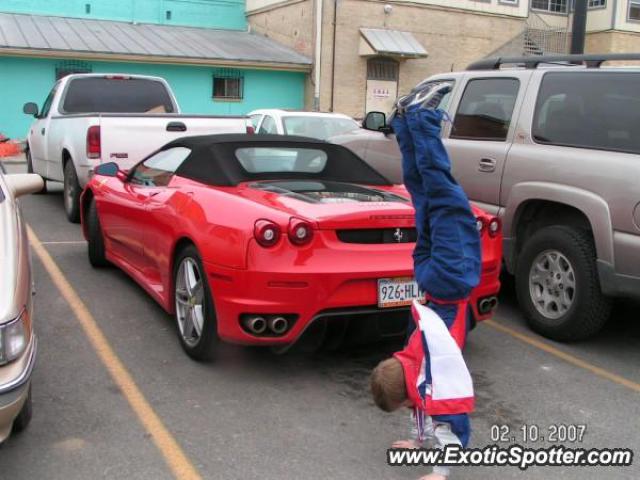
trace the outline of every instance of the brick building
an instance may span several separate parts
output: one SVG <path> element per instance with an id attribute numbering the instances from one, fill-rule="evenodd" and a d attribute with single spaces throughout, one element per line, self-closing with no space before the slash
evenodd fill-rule
<path id="1" fill-rule="evenodd" d="M 572 0 L 415 0 L 411 1 L 341 0 L 247 0 L 247 18 L 252 30 L 293 48 L 306 56 L 314 58 L 314 70 L 307 80 L 305 102 L 307 108 L 341 112 L 358 117 L 371 110 L 388 110 L 396 96 L 431 74 L 464 68 L 470 62 L 489 55 L 512 55 L 568 52 L 572 14 Z M 640 51 L 640 0 L 589 0 L 586 50 L 595 53 Z"/>

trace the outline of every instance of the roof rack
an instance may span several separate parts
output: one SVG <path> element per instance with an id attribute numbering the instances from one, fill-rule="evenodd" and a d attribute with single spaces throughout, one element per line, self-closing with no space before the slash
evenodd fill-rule
<path id="1" fill-rule="evenodd" d="M 500 57 L 486 58 L 470 64 L 467 68 L 468 71 L 487 70 L 498 70 L 502 65 L 511 64 L 517 66 L 523 66 L 528 69 L 535 69 L 541 64 L 555 64 L 572 66 L 579 65 L 584 65 L 588 68 L 599 68 L 604 62 L 611 61 L 633 60 L 640 61 L 640 53 L 618 53 L 614 54 L 598 54 L 576 55 L 538 55 L 519 57 Z"/>

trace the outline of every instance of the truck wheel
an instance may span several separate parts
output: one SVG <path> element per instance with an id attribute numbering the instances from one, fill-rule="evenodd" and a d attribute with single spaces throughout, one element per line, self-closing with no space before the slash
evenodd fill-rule
<path id="1" fill-rule="evenodd" d="M 64 190 L 63 194 L 65 211 L 69 221 L 73 223 L 80 223 L 80 200 L 81 188 L 78 181 L 73 161 L 69 159 L 66 164 L 64 170 Z"/>
<path id="2" fill-rule="evenodd" d="M 31 386 L 29 386 L 29 390 L 27 398 L 20 412 L 14 421 L 12 429 L 16 433 L 24 431 L 27 427 L 31 421 L 33 412 L 32 399 Z"/>
<path id="3" fill-rule="evenodd" d="M 174 280 L 175 313 L 179 338 L 184 351 L 192 358 L 199 361 L 211 360 L 215 353 L 215 348 L 218 341 L 216 312 L 207 277 L 198 252 L 194 245 L 190 245 L 179 252 L 175 261 Z"/>
<path id="4" fill-rule="evenodd" d="M 27 164 L 27 172 L 30 173 L 35 173 L 33 166 L 33 163 L 29 148 L 28 150 L 27 148 L 25 151 L 26 162 Z M 47 192 L 47 184 L 46 179 L 43 178 L 43 188 L 39 191 L 34 193 L 37 194 L 46 194 Z"/>
<path id="5" fill-rule="evenodd" d="M 586 339 L 599 331 L 610 317 L 611 300 L 602 294 L 596 266 L 596 254 L 592 239 L 588 232 L 565 226 L 551 226 L 539 230 L 527 240 L 517 261 L 516 282 L 516 293 L 521 307 L 531 328 L 535 331 L 549 338 L 560 341 L 566 341 Z"/>
<path id="6" fill-rule="evenodd" d="M 110 265 L 105 255 L 104 239 L 97 211 L 95 199 L 92 199 L 86 216 L 86 220 L 88 236 L 88 255 L 89 261 L 92 266 L 97 268 Z"/>

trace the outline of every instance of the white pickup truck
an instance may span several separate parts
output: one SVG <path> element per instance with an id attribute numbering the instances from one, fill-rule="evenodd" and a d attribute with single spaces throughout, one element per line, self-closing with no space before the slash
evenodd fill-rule
<path id="1" fill-rule="evenodd" d="M 253 128 L 248 117 L 182 115 L 169 85 L 164 79 L 156 77 L 114 74 L 77 74 L 64 77 L 55 84 L 39 111 L 37 104 L 31 102 L 24 105 L 23 112 L 36 118 L 28 134 L 26 156 L 29 172 L 40 174 L 45 180 L 64 181 L 64 207 L 70 222 L 79 222 L 80 210 L 79 202 L 80 194 L 96 166 L 103 162 L 115 161 L 126 170 L 163 145 L 178 137 L 222 133 L 253 133 Z"/>

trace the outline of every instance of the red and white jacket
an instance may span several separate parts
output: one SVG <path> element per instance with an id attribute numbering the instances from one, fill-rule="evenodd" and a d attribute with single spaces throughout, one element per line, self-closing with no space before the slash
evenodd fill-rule
<path id="1" fill-rule="evenodd" d="M 412 308 L 412 315 L 417 327 L 411 336 L 405 349 L 393 355 L 402 363 L 408 396 L 415 408 L 423 411 L 428 415 L 449 415 L 473 412 L 474 406 L 474 395 L 472 379 L 462 355 L 461 349 L 442 319 L 430 308 L 414 301 Z M 460 306 L 461 312 L 466 312 L 467 301 L 463 301 Z"/>

